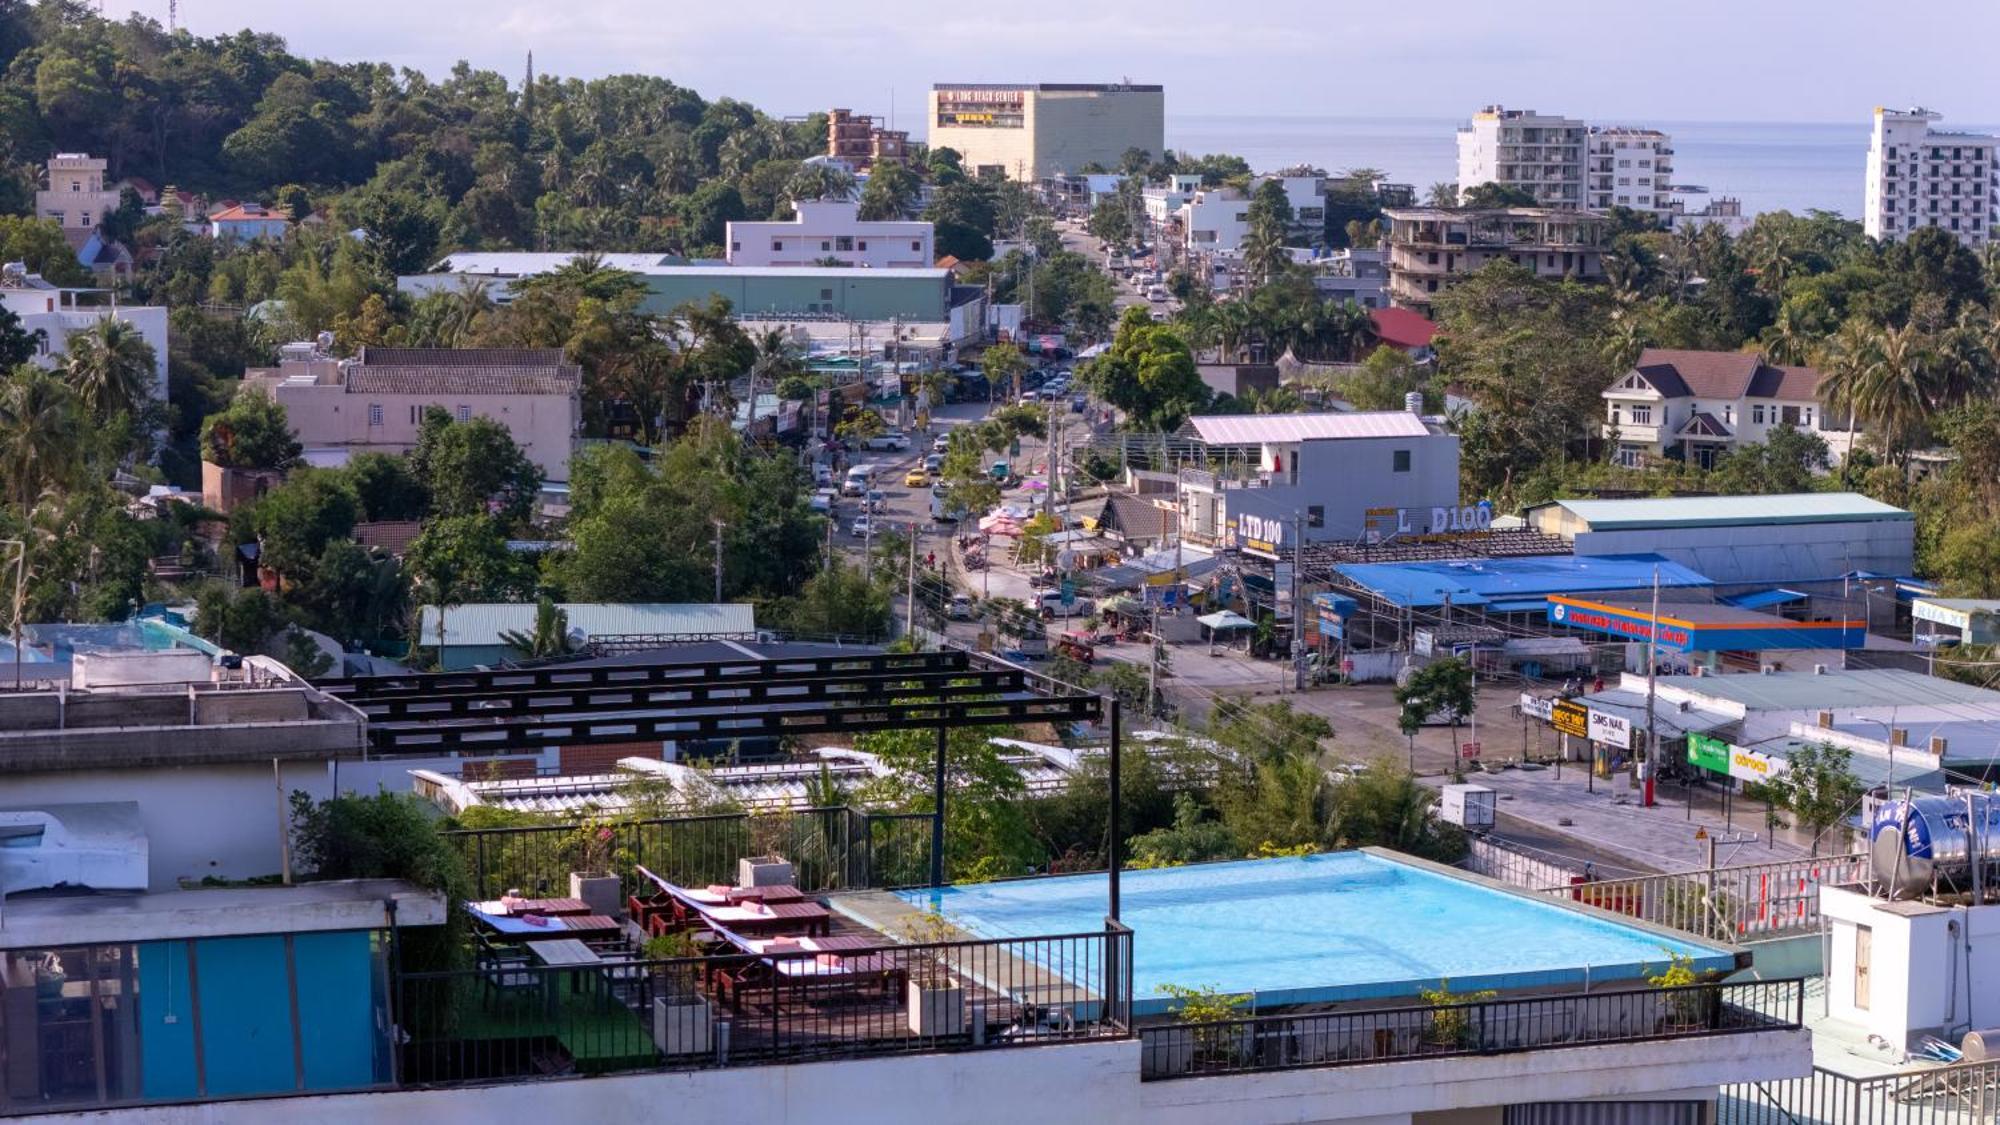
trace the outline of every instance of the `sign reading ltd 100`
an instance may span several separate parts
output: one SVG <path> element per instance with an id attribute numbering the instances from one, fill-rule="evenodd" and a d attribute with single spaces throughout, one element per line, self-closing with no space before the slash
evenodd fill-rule
<path id="1" fill-rule="evenodd" d="M 1492 530 L 1493 508 L 1489 500 L 1477 504 L 1457 507 L 1403 508 L 1368 508 L 1364 515 L 1364 529 L 1373 536 L 1426 537 L 1486 532 Z"/>

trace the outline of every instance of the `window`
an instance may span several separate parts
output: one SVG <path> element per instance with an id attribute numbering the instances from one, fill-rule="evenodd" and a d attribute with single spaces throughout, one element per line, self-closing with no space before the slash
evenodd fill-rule
<path id="1" fill-rule="evenodd" d="M 384 423 L 384 412 L 381 403 L 371 403 L 368 407 L 368 424 L 372 427 L 381 427 Z"/>
<path id="2" fill-rule="evenodd" d="M 88 227 L 90 224 L 90 213 L 86 211 L 79 214 L 79 222 L 81 227 Z"/>
<path id="3" fill-rule="evenodd" d="M 69 186 L 72 192 L 80 192 L 82 188 L 81 181 L 72 181 Z"/>
<path id="4" fill-rule="evenodd" d="M 1630 408 L 1632 421 L 1635 425 L 1652 425 L 1651 405 L 1635 405 Z"/>
<path id="5" fill-rule="evenodd" d="M 1392 451 L 1392 471 L 1400 473 L 1409 472 L 1411 468 L 1411 451 L 1406 449 Z"/>
<path id="6" fill-rule="evenodd" d="M 469 405 L 460 404 L 456 409 L 456 417 L 459 422 L 466 422 L 470 420 L 471 412 Z"/>
<path id="7" fill-rule="evenodd" d="M 911 250 L 914 252 L 921 252 L 921 240 L 912 240 L 911 245 Z"/>
<path id="8" fill-rule="evenodd" d="M 1723 411 L 1723 422 L 1728 425 L 1733 425 L 1733 405 L 1725 404 Z"/>
<path id="9" fill-rule="evenodd" d="M 1803 414 L 1803 422 L 1806 428 L 1812 428 L 1814 421 L 1814 412 L 1812 407 L 1805 407 Z"/>
<path id="10" fill-rule="evenodd" d="M 857 247 L 860 252 L 866 252 L 868 249 L 868 244 L 865 240 L 857 242 Z"/>
<path id="11" fill-rule="evenodd" d="M 1765 423 L 1765 408 L 1763 404 L 1753 404 L 1752 409 L 1752 421 L 1754 424 L 1761 425 Z"/>
<path id="12" fill-rule="evenodd" d="M 1787 405 L 1779 408 L 1778 414 L 1782 424 L 1796 426 L 1800 421 L 1800 411 L 1798 407 Z"/>
<path id="13" fill-rule="evenodd" d="M 833 290 L 829 288 L 820 290 L 820 297 L 822 301 L 831 301 L 833 294 Z"/>
<path id="14" fill-rule="evenodd" d="M 415 426 L 421 423 L 423 408 L 418 405 L 411 405 L 409 408 L 409 424 Z"/>
<path id="15" fill-rule="evenodd" d="M 1871 1000 L 1872 956 L 1872 927 L 1856 925 L 1855 930 L 1853 991 L 1855 1008 L 1866 1011 L 1870 1008 Z"/>
<path id="16" fill-rule="evenodd" d="M 740 241 L 732 241 L 730 245 L 730 249 L 732 253 L 741 252 L 741 245 Z"/>
<path id="17" fill-rule="evenodd" d="M 783 243 L 781 239 L 773 239 L 771 246 L 773 252 L 782 252 L 783 248 Z"/>
<path id="18" fill-rule="evenodd" d="M 836 236 L 834 249 L 839 252 L 852 252 L 854 249 L 854 239 L 850 236 Z"/>

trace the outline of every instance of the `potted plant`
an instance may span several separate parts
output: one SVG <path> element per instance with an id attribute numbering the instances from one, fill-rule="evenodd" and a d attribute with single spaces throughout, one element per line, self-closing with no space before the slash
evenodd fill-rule
<path id="1" fill-rule="evenodd" d="M 965 1029 L 967 989 L 950 972 L 946 950 L 933 949 L 907 962 L 908 992 L 907 1018 L 910 1030 L 918 1036 L 935 1037 L 961 1034 Z M 904 920 L 897 928 L 902 939 L 911 944 L 935 946 L 963 939 L 962 933 L 934 909 Z"/>
<path id="2" fill-rule="evenodd" d="M 656 935 L 646 942 L 642 950 L 644 957 L 654 963 L 651 972 L 654 991 L 652 1006 L 653 1040 L 662 1054 L 668 1056 L 704 1054 L 712 1049 L 713 1008 L 697 987 L 698 966 L 689 962 L 704 955 L 701 947 L 685 931 Z"/>
<path id="3" fill-rule="evenodd" d="M 571 866 L 569 881 L 570 897 L 582 901 L 593 914 L 610 916 L 618 914 L 621 908 L 621 880 L 614 871 L 614 865 L 624 853 L 616 845 L 616 831 L 611 823 L 593 818 L 585 818 L 569 835 L 564 844 Z"/>
<path id="4" fill-rule="evenodd" d="M 1432 1047 L 1453 1051 L 1469 1049 L 1479 1045 L 1480 1028 L 1474 1025 L 1471 1013 L 1463 1005 L 1494 1000 L 1499 993 L 1491 989 L 1462 995 L 1449 992 L 1449 979 L 1443 979 L 1437 989 L 1420 990 L 1420 996 L 1431 1008 L 1429 1025 L 1423 1042 Z"/>
<path id="5" fill-rule="evenodd" d="M 1691 987 L 1701 982 L 1694 970 L 1691 955 L 1669 951 L 1669 966 L 1662 972 L 1647 978 L 1652 985 L 1665 993 L 1660 1018 L 1660 1030 L 1683 1030 L 1702 1027 L 1706 1022 L 1707 994 Z"/>
<path id="6" fill-rule="evenodd" d="M 753 854 L 739 859 L 738 887 L 755 887 L 793 884 L 795 877 L 794 866 L 780 852 L 790 838 L 791 818 L 788 814 L 780 812 L 748 817 L 749 834 Z"/>
<path id="7" fill-rule="evenodd" d="M 1223 1026 L 1241 1018 L 1250 998 L 1246 995 L 1225 993 L 1213 986 L 1190 987 L 1163 983 L 1162 990 L 1177 1003 L 1173 1010 L 1174 1021 L 1184 1027 L 1153 1039 L 1143 1063 L 1146 1072 L 1162 1076 L 1195 1073 L 1211 1067 L 1224 1067 L 1248 1057 L 1251 1036 L 1247 1025 Z"/>

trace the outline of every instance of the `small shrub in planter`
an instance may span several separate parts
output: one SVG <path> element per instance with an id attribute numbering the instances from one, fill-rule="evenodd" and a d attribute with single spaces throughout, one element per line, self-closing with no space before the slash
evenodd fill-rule
<path id="1" fill-rule="evenodd" d="M 1461 1005 L 1489 1001 L 1497 997 L 1497 991 L 1487 990 L 1461 995 L 1450 993 L 1448 979 L 1440 981 L 1440 988 L 1421 990 L 1420 995 L 1424 1002 L 1432 1007 L 1430 1025 L 1424 1041 L 1429 1045 L 1450 1050 L 1462 1050 L 1478 1047 L 1479 1029 L 1473 1024 L 1473 1014 Z"/>

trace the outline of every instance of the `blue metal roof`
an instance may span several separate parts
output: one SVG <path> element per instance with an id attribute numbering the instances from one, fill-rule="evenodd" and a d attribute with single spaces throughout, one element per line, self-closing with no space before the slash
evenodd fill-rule
<path id="1" fill-rule="evenodd" d="M 1704 575 L 1654 554 L 1589 556 L 1546 556 L 1490 559 L 1486 558 L 1398 563 L 1338 564 L 1335 571 L 1397 607 L 1427 607 L 1443 605 L 1448 597 L 1453 606 L 1477 606 L 1500 600 L 1517 601 L 1551 594 L 1646 590 L 1652 587 L 1656 570 L 1661 588 L 1699 588 L 1713 585 Z"/>
<path id="2" fill-rule="evenodd" d="M 1745 609 L 1757 609 L 1807 598 L 1807 594 L 1795 590 L 1776 588 L 1732 596 L 1720 599 L 1723 603 Z"/>

